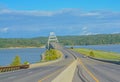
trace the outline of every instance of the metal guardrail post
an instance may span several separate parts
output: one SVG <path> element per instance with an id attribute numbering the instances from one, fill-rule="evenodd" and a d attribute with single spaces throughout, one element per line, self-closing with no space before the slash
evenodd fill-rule
<path id="1" fill-rule="evenodd" d="M 6 72 L 16 70 L 22 69 L 26 69 L 29 68 L 29 65 L 22 65 L 18 66 L 12 66 L 0 67 L 0 72 Z"/>

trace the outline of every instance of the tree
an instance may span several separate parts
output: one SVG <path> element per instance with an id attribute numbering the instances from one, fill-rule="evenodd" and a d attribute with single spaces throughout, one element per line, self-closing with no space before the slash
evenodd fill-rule
<path id="1" fill-rule="evenodd" d="M 11 64 L 11 66 L 16 66 L 21 65 L 21 60 L 19 56 L 17 55 L 16 55 Z"/>
<path id="2" fill-rule="evenodd" d="M 91 50 L 89 54 L 91 57 L 95 57 L 93 50 L 92 52 Z"/>
<path id="3" fill-rule="evenodd" d="M 24 65 L 28 65 L 29 63 L 30 62 L 26 61 L 25 60 Z"/>

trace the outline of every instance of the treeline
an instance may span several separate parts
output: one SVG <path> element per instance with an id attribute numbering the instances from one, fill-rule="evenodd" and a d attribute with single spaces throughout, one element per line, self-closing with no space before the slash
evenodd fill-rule
<path id="1" fill-rule="evenodd" d="M 40 40 L 28 39 L 0 39 L 0 48 L 4 48 L 17 47 L 40 47 L 44 45 L 44 44 L 39 41 Z"/>
<path id="2" fill-rule="evenodd" d="M 70 36 L 58 37 L 61 44 L 62 43 L 64 45 L 94 45 L 109 44 L 120 44 L 120 34 L 101 34 L 97 35 L 89 35 L 85 36 L 87 35 L 81 36 Z"/>
<path id="3" fill-rule="evenodd" d="M 77 45 L 94 45 L 109 44 L 120 44 L 120 34 L 101 34 L 97 35 L 92 35 L 76 36 L 58 36 L 59 43 L 63 44 L 64 45 L 74 45 L 72 46 Z M 37 38 L 21 39 L 6 39 L 0 38 L 0 48 L 16 47 L 40 47 L 46 44 L 48 39 L 48 37 L 37 37 Z"/>

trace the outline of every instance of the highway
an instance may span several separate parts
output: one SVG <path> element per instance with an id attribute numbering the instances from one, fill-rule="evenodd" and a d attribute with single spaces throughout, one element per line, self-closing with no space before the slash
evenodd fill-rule
<path id="1" fill-rule="evenodd" d="M 75 59 L 71 54 L 63 49 L 60 51 L 62 51 L 64 55 L 61 61 L 48 65 L 43 66 L 35 68 L 29 69 L 25 69 L 11 72 L 1 73 L 0 76 L 0 82 L 49 82 L 53 79 L 61 72 L 67 67 L 69 67 L 67 66 L 75 60 Z"/>
<path id="2" fill-rule="evenodd" d="M 74 52 L 71 51 L 71 53 L 75 55 L 79 58 L 78 63 L 78 64 L 73 80 L 73 82 L 120 82 L 120 65 L 109 63 L 99 61 L 95 60 L 85 57 L 81 54 Z M 87 68 L 87 72 L 86 70 Z"/>
<path id="3" fill-rule="evenodd" d="M 99 61 L 95 60 L 85 57 L 81 54 L 77 53 L 67 49 L 61 49 L 61 51 L 62 51 L 64 55 L 61 61 L 51 64 L 30 69 L 25 69 L 12 72 L 1 73 L 0 76 L 0 82 L 51 82 L 51 80 L 53 80 L 58 75 L 67 67 L 68 67 L 68 65 L 76 59 L 77 59 L 78 63 L 77 61 L 77 67 L 75 73 L 74 72 L 73 82 L 120 82 L 120 65 L 109 63 Z"/>

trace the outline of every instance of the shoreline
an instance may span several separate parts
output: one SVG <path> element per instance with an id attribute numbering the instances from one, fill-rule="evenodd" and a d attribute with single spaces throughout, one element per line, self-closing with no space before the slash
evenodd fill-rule
<path id="1" fill-rule="evenodd" d="M 50 64 L 52 64 L 58 62 L 62 60 L 64 56 L 63 57 L 63 52 L 60 57 L 58 59 L 46 61 L 40 61 L 42 62 L 34 63 L 30 64 L 30 68 L 28 69 L 33 68 L 34 68 L 47 65 Z M 45 53 L 45 52 L 43 52 L 41 56 L 46 54 Z M 40 59 L 42 60 L 42 58 Z"/>
<path id="2" fill-rule="evenodd" d="M 97 44 L 99 45 L 95 44 L 96 45 L 92 44 L 94 45 L 63 45 L 69 47 L 74 46 L 72 47 L 81 46 L 107 46 L 116 45 L 120 45 L 120 44 Z"/>

